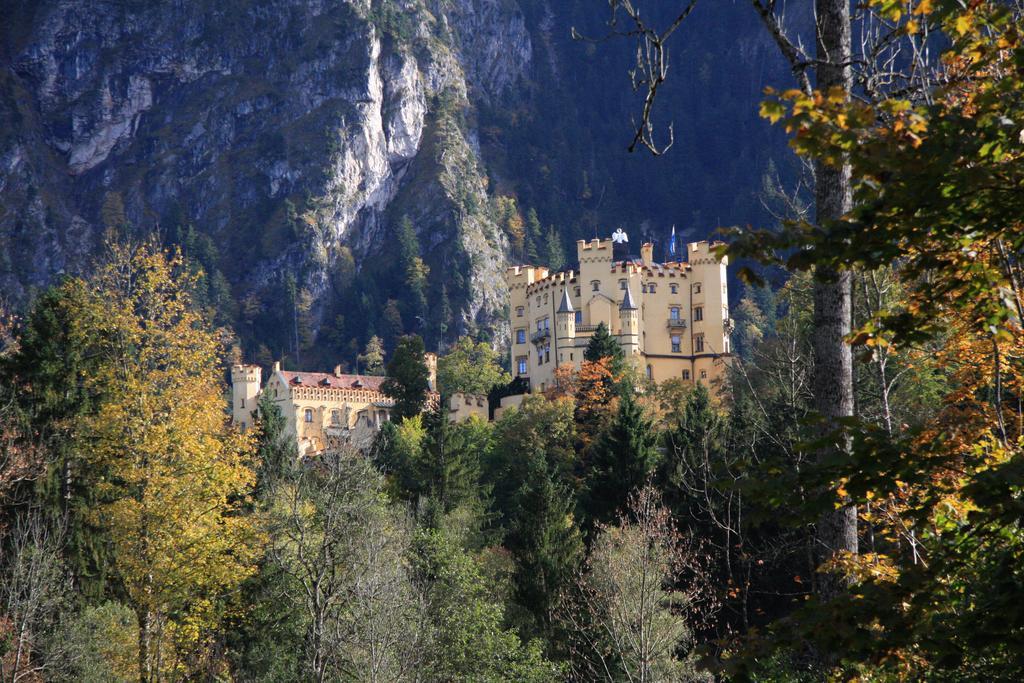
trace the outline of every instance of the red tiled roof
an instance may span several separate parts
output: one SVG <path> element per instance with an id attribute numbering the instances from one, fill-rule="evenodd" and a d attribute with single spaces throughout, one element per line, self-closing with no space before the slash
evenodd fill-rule
<path id="1" fill-rule="evenodd" d="M 280 371 L 288 385 L 313 387 L 320 386 L 325 388 L 350 389 L 360 389 L 380 392 L 382 384 L 385 378 L 381 376 L 374 376 L 343 374 L 339 376 L 332 373 L 306 372 Z M 300 383 L 296 384 L 296 378 L 301 379 Z"/>

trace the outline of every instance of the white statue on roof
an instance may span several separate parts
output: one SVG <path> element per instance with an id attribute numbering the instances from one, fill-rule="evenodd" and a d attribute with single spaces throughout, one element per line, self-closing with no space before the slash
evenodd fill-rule
<path id="1" fill-rule="evenodd" d="M 612 234 L 611 239 L 614 244 L 621 244 L 628 243 L 628 237 L 627 233 L 623 231 L 621 227 Z"/>

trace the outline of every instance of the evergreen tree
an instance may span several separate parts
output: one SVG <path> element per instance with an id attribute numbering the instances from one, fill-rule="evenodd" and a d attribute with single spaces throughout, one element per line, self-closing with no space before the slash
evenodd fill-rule
<path id="1" fill-rule="evenodd" d="M 540 264 L 543 256 L 548 256 L 549 254 L 541 254 L 540 249 L 542 242 L 542 227 L 535 209 L 531 208 L 527 213 L 526 226 L 526 260 L 532 264 Z M 557 268 L 549 262 L 546 265 L 553 269 Z"/>
<path id="2" fill-rule="evenodd" d="M 412 223 L 408 216 L 404 216 L 400 222 L 398 239 L 400 266 L 406 289 L 406 295 L 402 298 L 406 303 L 403 309 L 407 323 L 412 323 L 417 330 L 424 322 L 427 314 L 427 303 L 426 292 L 428 269 L 420 255 L 420 244 Z"/>
<path id="3" fill-rule="evenodd" d="M 80 441 L 74 438 L 76 424 L 95 411 L 94 393 L 87 388 L 84 379 L 95 372 L 99 359 L 88 351 L 93 346 L 81 317 L 89 299 L 83 281 L 69 279 L 45 292 L 34 302 L 21 332 L 18 349 L 3 365 L 1 381 L 15 388 L 12 394 L 31 431 L 39 436 L 48 454 L 45 476 L 40 480 L 38 493 L 45 510 L 66 528 L 65 559 L 77 589 L 88 597 L 97 598 L 102 594 L 110 567 L 109 542 L 101 528 L 89 514 L 89 509 L 105 500 L 97 485 L 107 474 L 106 470 L 89 465 Z"/>
<path id="4" fill-rule="evenodd" d="M 559 597 L 569 585 L 582 557 L 583 546 L 580 532 L 573 519 L 574 498 L 567 487 L 557 482 L 543 451 L 534 450 L 522 454 L 524 479 L 515 494 L 511 522 L 506 544 L 516 560 L 515 587 L 515 599 L 531 615 L 533 622 L 531 630 L 535 635 L 552 638 L 551 614 Z"/>
<path id="5" fill-rule="evenodd" d="M 613 373 L 621 369 L 624 356 L 621 347 L 618 342 L 610 333 L 606 325 L 603 321 L 598 324 L 584 352 L 584 360 L 595 362 L 605 358 L 612 358 Z"/>
<path id="6" fill-rule="evenodd" d="M 545 244 L 546 250 L 546 263 L 551 270 L 561 270 L 566 264 L 566 257 L 562 242 L 560 237 L 555 229 L 554 225 L 550 225 L 548 230 Z"/>
<path id="7" fill-rule="evenodd" d="M 636 400 L 631 387 L 626 387 L 621 396 L 616 417 L 608 429 L 592 450 L 590 460 L 587 464 L 585 506 L 591 524 L 596 522 L 610 523 L 626 505 L 629 495 L 644 485 L 657 466 L 659 456 L 656 446 L 656 434 L 651 423 L 645 416 L 642 408 Z"/>
<path id="8" fill-rule="evenodd" d="M 713 407 L 709 391 L 703 383 L 698 383 L 688 395 L 679 422 L 668 432 L 666 454 L 660 465 L 658 478 L 665 496 L 665 501 L 677 516 L 682 516 L 688 498 L 687 490 L 696 488 L 692 479 L 695 473 L 700 472 L 703 479 L 715 480 L 715 465 L 722 461 L 721 452 L 725 445 L 725 421 L 722 415 Z"/>
<path id="9" fill-rule="evenodd" d="M 381 386 L 383 393 L 395 400 L 394 417 L 400 420 L 420 414 L 426 402 L 429 391 L 429 372 L 424 360 L 424 346 L 422 338 L 417 335 L 409 335 L 400 340 L 390 361 L 387 366 L 386 378 Z"/>
<path id="10" fill-rule="evenodd" d="M 429 496 L 440 513 L 446 514 L 459 507 L 466 506 L 472 507 L 479 499 L 481 484 L 481 453 L 489 449 L 490 426 L 474 419 L 458 424 L 451 423 L 442 407 L 427 414 L 425 419 L 426 435 L 416 465 L 417 483 L 421 494 Z"/>
<path id="11" fill-rule="evenodd" d="M 367 375 L 376 376 L 384 374 L 384 351 L 382 339 L 373 334 L 367 343 L 364 352 L 357 357 L 361 372 Z"/>
<path id="12" fill-rule="evenodd" d="M 286 419 L 273 399 L 264 394 L 260 397 L 256 411 L 255 426 L 257 430 L 256 447 L 256 481 L 255 494 L 258 499 L 262 499 L 268 488 L 288 472 L 290 468 L 298 459 L 298 451 L 295 441 L 286 433 Z"/>

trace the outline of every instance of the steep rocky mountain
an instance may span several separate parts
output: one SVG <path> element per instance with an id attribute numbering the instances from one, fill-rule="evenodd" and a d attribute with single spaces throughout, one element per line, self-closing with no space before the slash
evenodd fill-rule
<path id="1" fill-rule="evenodd" d="M 607 4 L 594 0 L 118 0 L 6 0 L 0 9 L 0 286 L 7 302 L 19 306 L 61 272 L 80 272 L 99 249 L 106 231 L 134 237 L 156 231 L 167 243 L 178 243 L 206 273 L 204 297 L 241 334 L 246 355 L 308 363 L 328 357 L 353 359 L 371 333 L 390 341 L 403 331 L 419 331 L 435 346 L 469 330 L 485 335 L 502 324 L 502 275 L 506 260 L 527 257 L 516 245 L 517 223 L 533 209 L 525 234 L 534 251 L 545 234 L 563 246 L 620 224 L 658 238 L 675 222 L 688 236 L 703 237 L 719 224 L 764 220 L 756 192 L 771 159 L 787 159 L 779 136 L 755 116 L 761 87 L 785 72 L 745 3 L 717 2 L 685 28 L 675 58 L 676 78 L 665 92 L 663 113 L 675 121 L 677 144 L 660 159 L 624 153 L 635 101 L 627 82 L 631 45 L 572 41 L 570 25 L 599 36 L 606 26 Z"/>

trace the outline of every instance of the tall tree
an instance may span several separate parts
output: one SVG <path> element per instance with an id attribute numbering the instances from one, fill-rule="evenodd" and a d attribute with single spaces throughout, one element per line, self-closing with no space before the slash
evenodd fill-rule
<path id="1" fill-rule="evenodd" d="M 81 422 L 79 435 L 89 446 L 90 464 L 111 473 L 99 486 L 107 499 L 89 512 L 110 534 L 116 569 L 127 599 L 137 616 L 139 677 L 143 683 L 162 678 L 161 667 L 181 667 L 188 660 L 200 667 L 219 616 L 217 601 L 251 573 L 258 536 L 250 519 L 242 514 L 255 477 L 247 462 L 252 452 L 249 440 L 229 426 L 225 417 L 217 338 L 191 306 L 189 277 L 179 256 L 166 257 L 154 244 L 144 244 L 136 248 L 114 246 L 89 285 L 83 324 L 95 342 L 88 351 L 100 359 L 96 371 L 84 380 L 98 397 L 97 410 Z M 173 652 L 162 652 L 165 641 L 174 644 Z"/>
<path id="2" fill-rule="evenodd" d="M 599 681 L 709 681 L 708 673 L 698 671 L 694 649 L 694 631 L 701 612 L 701 605 L 710 599 L 702 580 L 702 559 L 692 544 L 676 531 L 670 511 L 662 505 L 654 488 L 645 487 L 630 497 L 629 509 L 617 516 L 617 526 L 601 526 L 587 558 L 586 569 L 577 579 L 577 590 L 559 611 L 574 641 L 572 665 L 576 680 Z"/>
<path id="3" fill-rule="evenodd" d="M 400 420 L 420 414 L 424 408 L 430 388 L 429 383 L 430 375 L 424 359 L 425 352 L 422 338 L 417 335 L 409 335 L 400 340 L 387 367 L 386 378 L 382 384 L 382 391 L 395 401 L 393 415 Z"/>
<path id="4" fill-rule="evenodd" d="M 625 507 L 630 495 L 645 485 L 657 466 L 659 457 L 656 445 L 657 436 L 650 421 L 646 417 L 631 388 L 626 388 L 620 397 L 618 411 L 613 422 L 592 450 L 585 465 L 586 479 L 585 509 L 590 523 L 609 523 Z"/>
<path id="5" fill-rule="evenodd" d="M 833 445 L 823 448 L 818 456 L 819 460 L 831 459 L 849 451 L 849 440 L 842 432 L 841 421 L 854 413 L 852 350 L 847 340 L 852 324 L 852 276 L 849 270 L 820 265 L 815 269 L 813 346 L 815 357 L 813 384 L 814 408 L 823 418 L 821 435 Z M 848 99 L 852 88 L 852 44 L 849 0 L 815 0 L 817 76 L 817 88 L 832 98 Z M 842 218 L 853 209 L 852 177 L 850 164 L 844 160 L 837 164 L 818 159 L 815 163 L 815 209 L 817 226 L 827 232 L 833 222 Z M 824 564 L 840 553 L 858 553 L 857 508 L 851 504 L 845 504 L 835 510 L 826 511 L 818 522 L 817 534 L 820 563 Z M 819 576 L 819 593 L 827 598 L 839 593 L 845 580 L 837 572 L 825 572 Z"/>
<path id="6" fill-rule="evenodd" d="M 364 352 L 357 357 L 360 369 L 364 374 L 375 376 L 384 374 L 385 369 L 384 362 L 384 349 L 382 340 L 374 334 L 367 343 Z"/>
<path id="7" fill-rule="evenodd" d="M 399 298 L 407 303 L 404 308 L 406 324 L 414 324 L 413 329 L 418 329 L 426 323 L 427 307 L 426 288 L 429 271 L 420 254 L 420 244 L 414 227 L 408 216 L 403 216 L 399 226 L 399 237 L 398 241 L 400 265 L 406 290 L 405 295 Z"/>

